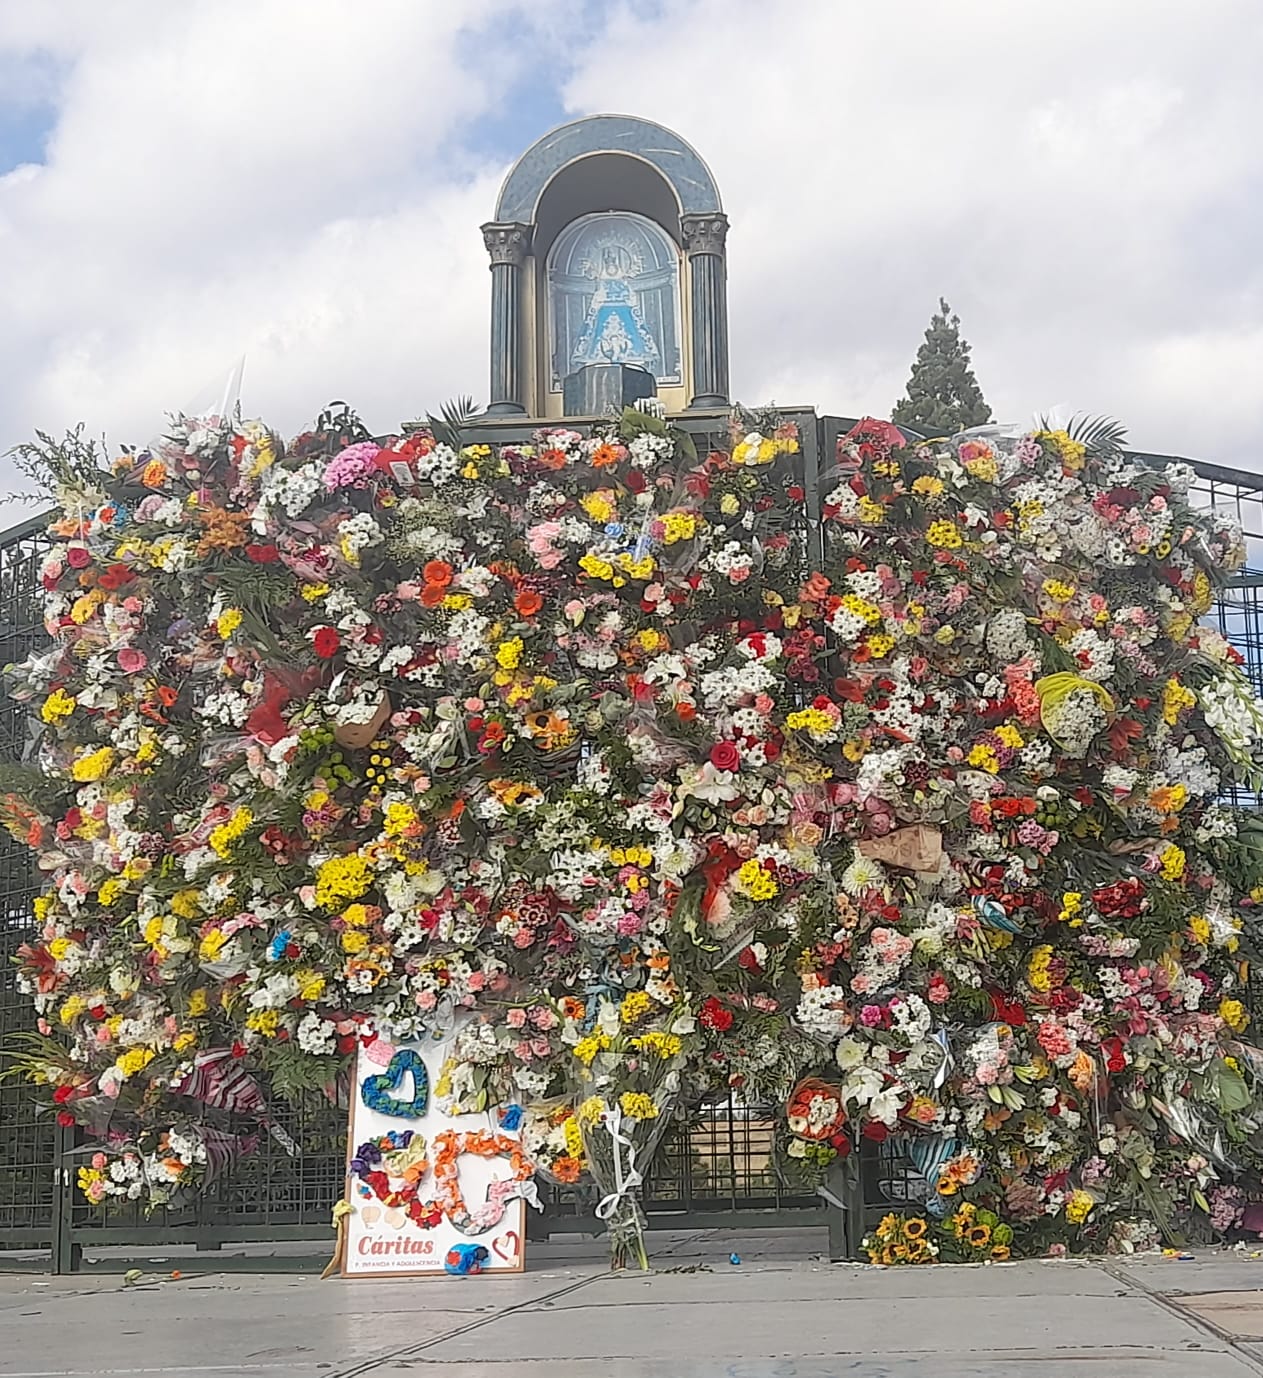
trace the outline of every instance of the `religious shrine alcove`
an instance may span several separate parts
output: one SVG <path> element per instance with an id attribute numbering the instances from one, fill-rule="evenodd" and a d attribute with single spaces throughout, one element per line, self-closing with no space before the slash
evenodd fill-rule
<path id="1" fill-rule="evenodd" d="M 726 219 L 713 176 L 695 150 L 676 134 L 653 122 L 629 116 L 597 115 L 569 123 L 543 136 L 518 159 L 501 189 L 495 219 L 482 227 L 492 271 L 490 416 L 549 418 L 597 414 L 644 396 L 657 396 L 670 411 L 723 409 L 729 402 L 726 284 Z"/>

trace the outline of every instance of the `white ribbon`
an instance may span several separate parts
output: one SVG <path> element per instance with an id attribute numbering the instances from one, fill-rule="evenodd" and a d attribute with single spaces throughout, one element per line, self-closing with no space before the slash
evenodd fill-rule
<path id="1" fill-rule="evenodd" d="M 643 1181 L 642 1174 L 635 1168 L 635 1150 L 631 1139 L 622 1133 L 622 1109 L 616 1105 L 602 1114 L 602 1124 L 610 1136 L 613 1146 L 614 1178 L 614 1191 L 603 1197 L 596 1207 L 594 1212 L 597 1218 L 606 1221 L 612 1216 L 624 1198 L 629 1197 Z M 625 1171 L 620 1146 L 625 1146 L 627 1151 Z"/>

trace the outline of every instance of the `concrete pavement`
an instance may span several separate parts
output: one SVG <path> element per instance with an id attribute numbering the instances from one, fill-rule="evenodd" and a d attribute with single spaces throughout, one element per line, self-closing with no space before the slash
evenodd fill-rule
<path id="1" fill-rule="evenodd" d="M 0 1274 L 0 1378 L 451 1378 L 820 1378 L 1206 1378 L 1259 1378 L 1263 1360 L 1263 1259 L 1212 1253 L 1188 1263 L 1146 1257 L 1100 1263 L 1064 1262 L 884 1270 L 822 1262 L 823 1237 L 809 1232 L 704 1232 L 654 1237 L 655 1274 L 612 1276 L 603 1270 L 600 1241 L 569 1239 L 531 1247 L 527 1274 L 515 1278 L 325 1281 L 310 1273 L 210 1271 L 231 1264 L 262 1267 L 263 1261 L 163 1254 L 139 1286 L 125 1288 L 118 1273 L 55 1278 L 33 1274 Z"/>

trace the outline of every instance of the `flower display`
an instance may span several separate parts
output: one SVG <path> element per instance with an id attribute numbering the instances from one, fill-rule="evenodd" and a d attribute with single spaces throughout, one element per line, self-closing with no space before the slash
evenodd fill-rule
<path id="1" fill-rule="evenodd" d="M 1002 1257 L 1178 1232 L 1193 1213 L 1233 1220 L 1263 1118 L 1244 982 L 1263 885 L 1263 848 L 1225 790 L 1256 770 L 1263 717 L 1233 647 L 1199 620 L 1242 551 L 1239 531 L 1191 504 L 1189 467 L 1145 468 L 1100 428 L 911 443 L 888 422 L 859 422 L 822 475 L 806 475 L 797 431 L 769 414 L 737 414 L 728 439 L 705 453 L 651 412 L 633 411 L 590 430 L 541 429 L 529 443 L 466 443 L 437 424 L 376 441 L 345 412 L 286 443 L 258 422 L 180 417 L 164 442 L 105 468 L 81 445 L 40 450 L 60 504 L 42 574 L 49 645 L 12 672 L 40 736 L 33 769 L 7 778 L 3 822 L 35 851 L 46 881 L 20 971 L 41 1028 L 25 1064 L 65 1116 L 103 1141 L 79 1179 L 88 1197 L 160 1201 L 224 1169 L 279 1095 L 334 1086 L 362 1039 L 454 1034 L 432 1096 L 451 1115 L 523 1106 L 512 1191 L 534 1170 L 562 1184 L 593 1174 L 619 1256 L 644 1260 L 635 1190 L 674 1110 L 717 1090 L 779 1107 L 785 1170 L 821 1173 L 856 1143 L 903 1145 L 926 1169 L 925 1211 L 883 1222 L 870 1248 L 880 1261 Z M 504 1207 L 460 1200 L 456 1158 L 505 1149 L 481 1130 L 418 1143 L 403 1133 L 357 1148 L 352 1170 L 389 1208 L 481 1225 Z M 234 1117 L 217 1130 L 199 1106 Z"/>

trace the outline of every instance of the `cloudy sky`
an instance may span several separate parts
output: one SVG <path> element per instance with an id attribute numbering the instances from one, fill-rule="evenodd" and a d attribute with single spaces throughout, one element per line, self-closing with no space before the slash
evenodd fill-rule
<path id="1" fill-rule="evenodd" d="M 984 391 L 1001 420 L 1055 407 L 1109 412 L 1128 424 L 1135 444 L 1263 470 L 1263 4 L 1250 0 L 736 0 L 152 0 L 0 0 L 0 447 L 83 420 L 113 441 L 148 441 L 166 413 L 203 399 L 244 354 L 244 409 L 292 432 L 333 398 L 347 398 L 380 431 L 466 391 L 485 399 L 489 275 L 478 229 L 514 156 L 555 123 L 607 109 L 658 119 L 691 140 L 716 173 L 732 224 L 729 245 L 734 393 L 741 399 L 887 416 L 940 293 L 959 311 Z"/>

